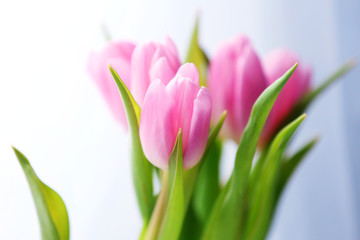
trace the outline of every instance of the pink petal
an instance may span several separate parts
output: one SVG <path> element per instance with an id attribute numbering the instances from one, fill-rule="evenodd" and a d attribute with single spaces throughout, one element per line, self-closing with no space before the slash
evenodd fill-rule
<path id="1" fill-rule="evenodd" d="M 264 75 L 262 69 L 261 63 L 257 55 L 250 44 L 244 48 L 242 54 L 238 59 L 236 63 L 236 79 L 234 82 L 234 100 L 233 107 L 236 107 L 233 110 L 233 116 L 236 125 L 233 125 L 233 130 L 237 135 L 233 138 L 239 142 L 242 132 L 246 125 L 250 116 L 251 110 L 256 100 L 265 89 L 266 87 L 266 80 Z"/>
<path id="2" fill-rule="evenodd" d="M 171 68 L 167 59 L 168 58 L 162 57 L 151 66 L 150 73 L 150 77 L 151 81 L 156 80 L 154 79 L 159 79 L 165 84 L 166 84 L 174 77 L 175 73 L 176 72 Z"/>
<path id="3" fill-rule="evenodd" d="M 145 155 L 152 164 L 162 169 L 168 169 L 168 161 L 176 139 L 176 135 L 173 130 L 174 119 L 172 110 L 174 105 L 174 100 L 168 93 L 163 83 L 159 80 L 155 80 L 150 85 L 145 97 L 140 118 L 140 139 Z"/>
<path id="4" fill-rule="evenodd" d="M 201 88 L 197 95 L 196 99 L 194 100 L 194 104 L 191 121 L 191 125 L 190 130 L 188 143 L 184 152 L 184 168 L 187 169 L 191 168 L 196 165 L 201 158 L 205 148 L 208 138 L 210 124 L 211 110 L 211 100 L 209 92 L 206 88 Z"/>
<path id="5" fill-rule="evenodd" d="M 169 62 L 173 69 L 176 70 L 180 67 L 181 64 L 178 52 L 175 44 L 172 40 L 171 38 L 167 37 L 165 39 L 165 43 L 164 47 L 167 49 L 169 54 L 167 56 L 169 60 Z"/>
<path id="6" fill-rule="evenodd" d="M 199 85 L 199 75 L 197 67 L 192 63 L 185 63 L 179 68 L 176 75 L 178 76 L 182 76 L 183 77 L 188 78 L 193 82 L 198 85 Z"/>
<path id="7" fill-rule="evenodd" d="M 278 49 L 269 53 L 263 60 L 264 71 L 268 81 L 268 84 L 270 84 L 280 77 L 297 62 L 298 66 L 286 84 L 276 100 L 268 118 L 264 133 L 263 133 L 261 142 L 266 144 L 268 138 L 272 136 L 284 119 L 290 112 L 297 102 L 308 90 L 310 86 L 311 68 L 301 63 L 299 57 L 291 51 L 286 49 Z"/>
<path id="8" fill-rule="evenodd" d="M 232 138 L 237 141 L 240 139 L 243 130 L 248 120 L 253 104 L 257 98 L 266 87 L 266 81 L 262 69 L 260 61 L 251 44 L 248 38 L 243 35 L 238 36 L 222 44 L 210 64 L 209 79 L 209 87 L 213 104 L 213 109 L 212 118 L 214 122 L 218 120 L 225 109 L 228 113 L 220 135 Z"/>
<path id="9" fill-rule="evenodd" d="M 198 85 L 193 82 L 190 78 L 179 75 L 175 75 L 177 76 L 172 80 L 171 80 L 167 86 L 167 89 L 170 95 L 173 96 L 175 103 L 173 120 L 175 120 L 174 125 L 174 134 L 176 134 L 181 127 L 182 130 L 182 138 L 183 146 L 186 146 L 187 144 L 190 128 L 191 119 L 194 101 L 200 88 Z"/>
<path id="10" fill-rule="evenodd" d="M 220 48 L 219 50 L 212 60 L 210 64 L 209 75 L 208 82 L 213 104 L 212 109 L 212 120 L 214 125 L 221 115 L 225 110 L 228 111 L 228 114 L 221 131 L 221 136 L 232 136 L 233 131 L 232 130 L 231 118 L 233 109 L 234 109 L 233 104 L 233 82 L 235 78 L 235 63 L 236 58 L 231 56 L 232 54 L 229 48 Z"/>
<path id="11" fill-rule="evenodd" d="M 164 44 L 167 49 L 169 49 L 174 56 L 178 58 L 176 59 L 179 59 L 178 54 L 178 52 L 175 44 L 171 38 L 167 36 L 165 38 L 165 44 Z"/>
<path id="12" fill-rule="evenodd" d="M 153 56 L 156 49 L 155 44 L 151 43 L 145 44 L 139 44 L 135 49 L 132 56 L 131 63 L 131 73 L 132 78 L 131 80 L 132 84 L 131 91 L 137 103 L 141 106 L 143 102 L 145 94 L 147 90 L 150 83 L 150 78 L 149 73 Z"/>
<path id="13" fill-rule="evenodd" d="M 98 86 L 116 118 L 126 127 L 126 119 L 120 94 L 112 76 L 111 75 L 108 69 L 109 64 L 117 71 L 119 75 L 127 86 L 130 87 L 131 72 L 130 71 L 130 61 L 133 50 L 135 46 L 133 43 L 129 42 L 122 41 L 120 42 L 111 42 L 99 53 L 90 55 L 89 60 L 88 68 L 91 75 Z"/>
<path id="14" fill-rule="evenodd" d="M 269 128 L 273 130 L 276 128 L 291 110 L 296 103 L 300 96 L 299 90 L 302 83 L 301 63 L 298 67 L 294 72 L 282 90 L 274 104 L 274 105 L 271 111 L 271 119 L 269 123 Z M 286 49 L 278 49 L 273 51 L 266 56 L 263 61 L 264 71 L 268 80 L 269 85 L 280 77 L 297 62 L 299 62 L 299 57 L 290 51 Z"/>

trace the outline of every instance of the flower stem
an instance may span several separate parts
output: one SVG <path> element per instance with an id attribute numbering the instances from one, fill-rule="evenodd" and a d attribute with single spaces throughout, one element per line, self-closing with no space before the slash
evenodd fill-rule
<path id="1" fill-rule="evenodd" d="M 169 173 L 166 171 L 164 171 L 162 177 L 162 183 L 161 190 L 158 197 L 155 207 L 150 220 L 147 230 L 145 234 L 144 240 L 155 240 L 159 232 L 163 218 L 166 209 L 168 193 Z"/>

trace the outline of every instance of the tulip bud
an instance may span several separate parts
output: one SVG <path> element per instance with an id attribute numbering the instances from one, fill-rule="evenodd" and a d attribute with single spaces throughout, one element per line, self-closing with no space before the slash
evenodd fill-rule
<path id="1" fill-rule="evenodd" d="M 260 61 L 248 38 L 241 35 L 221 45 L 210 63 L 209 72 L 209 89 L 212 98 L 213 106 L 212 120 L 216 121 L 226 109 L 227 115 L 220 134 L 221 136 L 231 138 L 238 142 L 247 123 L 254 103 L 258 97 L 266 87 L 266 82 Z"/>
<path id="2" fill-rule="evenodd" d="M 108 69 L 108 65 L 111 65 L 119 75 L 128 88 L 131 84 L 131 74 L 130 70 L 131 58 L 135 46 L 133 43 L 122 41 L 118 42 L 111 42 L 99 53 L 92 53 L 89 58 L 88 69 L 90 74 L 100 89 L 102 94 L 106 100 L 117 120 L 126 126 L 126 120 L 125 113 L 121 97 L 119 91 L 109 70 Z"/>
<path id="3" fill-rule="evenodd" d="M 168 164 L 169 158 L 174 146 L 179 128 L 182 132 L 183 165 L 185 169 L 193 167 L 201 158 L 207 142 L 209 131 L 211 112 L 211 102 L 210 95 L 206 88 L 199 86 L 199 76 L 198 71 L 195 65 L 189 63 L 181 66 L 176 75 L 166 86 L 160 78 L 153 81 L 149 87 L 145 96 L 140 117 L 140 139 L 145 155 L 152 164 L 162 169 L 168 169 Z"/>
<path id="4" fill-rule="evenodd" d="M 172 40 L 170 38 L 166 38 L 165 44 L 158 43 L 152 42 L 144 44 L 139 44 L 135 49 L 132 57 L 131 64 L 132 82 L 131 91 L 137 103 L 141 106 L 143 102 L 145 94 L 151 82 L 156 79 L 160 79 L 165 85 L 175 76 L 176 72 L 180 66 L 180 62 L 176 47 Z"/>
<path id="5" fill-rule="evenodd" d="M 286 84 L 276 100 L 270 113 L 263 133 L 260 141 L 262 145 L 266 144 L 276 132 L 280 126 L 289 114 L 294 106 L 305 93 L 309 90 L 310 86 L 311 72 L 312 72 L 310 67 L 302 63 L 297 55 L 288 49 L 276 49 L 264 57 L 263 62 L 264 73 L 267 79 L 267 84 L 270 85 L 296 63 L 298 63 L 298 66 Z"/>
<path id="6" fill-rule="evenodd" d="M 139 44 L 135 47 L 132 43 L 121 41 L 123 42 L 109 43 L 104 50 L 98 54 L 91 54 L 89 61 L 89 72 L 95 80 L 116 118 L 120 121 L 123 126 L 127 126 L 126 117 L 122 101 L 117 87 L 108 69 L 108 65 L 111 65 L 119 75 L 134 97 L 141 108 L 146 91 L 153 79 L 160 79 L 165 85 L 175 76 L 176 72 L 180 66 L 180 62 L 176 47 L 170 38 L 166 38 L 165 44 L 153 42 L 145 44 Z"/>

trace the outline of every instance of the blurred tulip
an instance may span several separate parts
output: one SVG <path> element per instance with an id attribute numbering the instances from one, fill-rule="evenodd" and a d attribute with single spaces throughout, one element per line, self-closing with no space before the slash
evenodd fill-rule
<path id="1" fill-rule="evenodd" d="M 289 114 L 294 106 L 305 93 L 309 90 L 310 86 L 311 72 L 312 72 L 310 67 L 302 63 L 297 55 L 288 49 L 275 49 L 263 58 L 263 66 L 268 85 L 272 84 L 277 79 L 281 76 L 297 62 L 298 66 L 284 87 L 274 104 L 269 116 L 263 133 L 261 139 L 261 145 L 265 145 L 272 137 Z"/>
<path id="2" fill-rule="evenodd" d="M 175 76 L 176 72 L 180 66 L 180 62 L 176 47 L 170 38 L 166 38 L 165 44 L 157 43 L 153 42 L 135 45 L 126 41 L 118 42 L 111 42 L 98 54 L 95 53 L 90 56 L 88 69 L 90 73 L 98 85 L 107 102 L 111 108 L 116 118 L 120 121 L 123 126 L 127 126 L 126 117 L 123 105 L 119 91 L 108 69 L 108 63 L 112 66 L 119 75 L 134 97 L 137 103 L 142 106 L 143 100 L 148 87 L 153 80 L 160 79 L 165 85 Z"/>
<path id="3" fill-rule="evenodd" d="M 225 109 L 228 113 L 221 131 L 221 136 L 231 138 L 238 142 L 240 140 L 243 130 L 246 125 L 250 115 L 252 107 L 258 97 L 266 87 L 266 81 L 260 61 L 248 38 L 244 35 L 240 35 L 235 38 L 222 44 L 217 51 L 210 63 L 209 76 L 208 82 L 213 104 L 212 120 L 217 121 Z"/>
<path id="4" fill-rule="evenodd" d="M 172 40 L 166 37 L 165 44 L 158 43 L 152 42 L 144 44 L 139 44 L 135 49 L 132 57 L 131 64 L 132 81 L 131 91 L 137 103 L 141 106 L 143 102 L 145 94 L 151 82 L 156 79 L 160 79 L 165 85 L 174 77 L 181 64 L 176 47 Z"/>
<path id="5" fill-rule="evenodd" d="M 153 165 L 163 169 L 167 169 L 169 158 L 174 146 L 179 129 L 182 129 L 183 165 L 185 169 L 191 168 L 200 160 L 207 142 L 209 131 L 211 112 L 211 102 L 210 95 L 207 89 L 203 87 L 199 88 L 199 76 L 197 68 L 194 64 L 189 63 L 181 66 L 178 71 L 175 77 L 166 85 L 159 79 L 152 82 L 146 94 L 142 108 L 140 120 L 140 137 L 143 149 L 146 156 Z"/>
<path id="6" fill-rule="evenodd" d="M 131 84 L 131 70 L 130 66 L 131 62 L 131 57 L 135 46 L 132 42 L 120 41 L 118 42 L 112 42 L 108 43 L 104 49 L 99 53 L 92 53 L 89 58 L 88 67 L 89 72 L 92 77 L 100 89 L 102 94 L 106 100 L 117 120 L 121 122 L 123 126 L 127 126 L 126 122 L 126 118 L 122 101 L 119 91 L 109 70 L 108 67 L 109 64 L 115 69 L 121 78 L 127 86 L 129 88 Z"/>

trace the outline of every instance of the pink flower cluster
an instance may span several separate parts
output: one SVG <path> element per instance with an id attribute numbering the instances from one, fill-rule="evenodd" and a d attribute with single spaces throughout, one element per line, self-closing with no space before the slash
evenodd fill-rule
<path id="1" fill-rule="evenodd" d="M 227 110 L 227 116 L 221 132 L 222 137 L 239 141 L 249 118 L 253 104 L 265 88 L 281 76 L 294 64 L 298 61 L 299 65 L 289 80 L 275 103 L 267 122 L 261 140 L 262 144 L 267 142 L 296 103 L 306 92 L 310 88 L 311 69 L 302 63 L 296 54 L 286 49 L 279 49 L 270 53 L 261 60 L 249 40 L 246 36 L 240 35 L 235 38 L 221 44 L 210 62 L 207 80 L 209 91 L 204 87 L 199 87 L 199 73 L 194 64 L 188 63 L 182 65 L 175 45 L 168 37 L 164 44 L 153 42 L 138 45 L 128 42 L 110 42 L 102 52 L 90 55 L 89 70 L 117 119 L 126 126 L 125 114 L 120 95 L 116 85 L 108 69 L 109 64 L 114 68 L 130 90 L 141 109 L 140 126 L 140 138 L 145 155 L 154 165 L 163 169 L 167 168 L 170 154 L 174 146 L 178 130 L 182 130 L 183 142 L 184 168 L 191 168 L 199 161 L 206 145 L 210 126 L 210 122 L 215 123 L 223 112 Z"/>
<path id="2" fill-rule="evenodd" d="M 222 136 L 230 138 L 239 141 L 249 118 L 253 104 L 262 92 L 296 63 L 298 63 L 298 67 L 288 81 L 276 101 L 270 113 L 260 141 L 262 144 L 267 142 L 300 98 L 308 91 L 310 86 L 311 70 L 308 66 L 302 63 L 297 55 L 288 49 L 278 49 L 271 52 L 262 59 L 259 58 L 249 39 L 245 35 L 240 35 L 235 38 L 221 44 L 210 63 L 210 67 L 208 79 L 208 83 L 213 103 L 212 119 L 216 121 L 223 111 L 227 110 L 228 114 L 222 129 Z"/>

